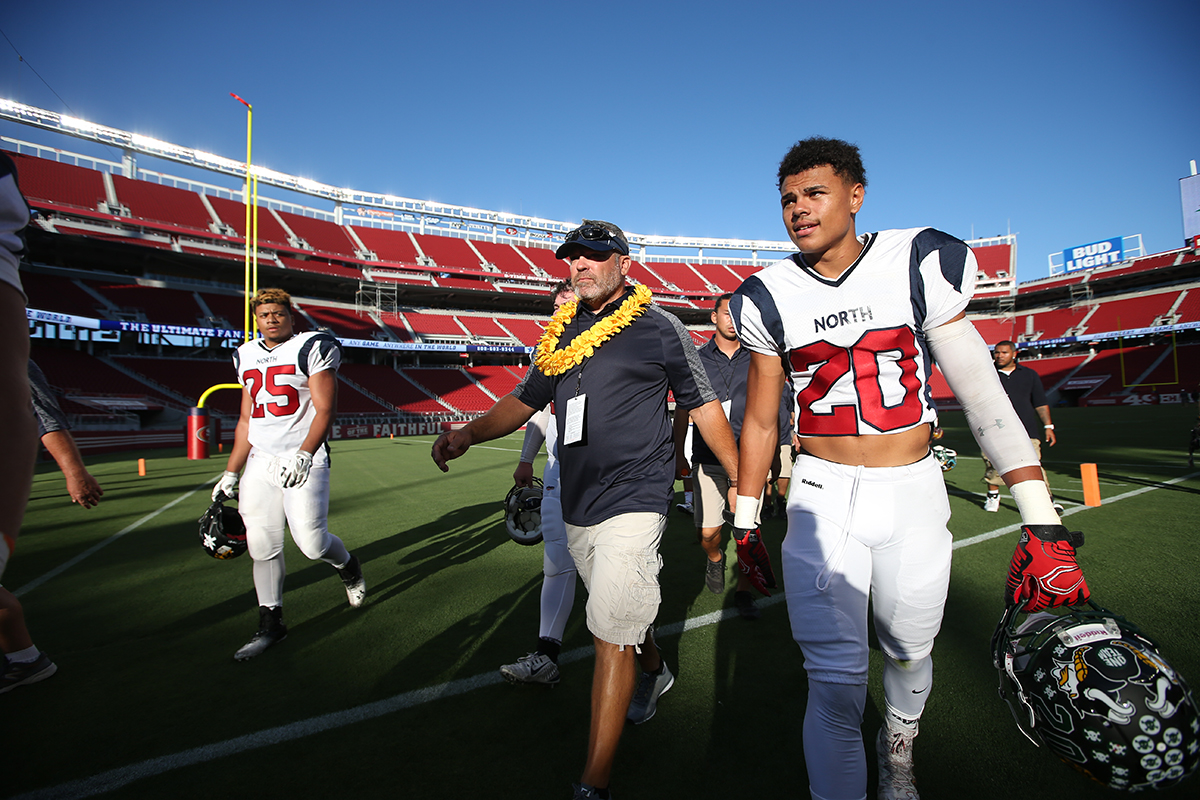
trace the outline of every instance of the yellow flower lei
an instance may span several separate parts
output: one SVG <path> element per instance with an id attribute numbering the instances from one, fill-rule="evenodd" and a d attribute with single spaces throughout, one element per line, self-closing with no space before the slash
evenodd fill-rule
<path id="1" fill-rule="evenodd" d="M 578 300 L 563 304 L 549 322 L 535 350 L 534 364 L 547 376 L 555 376 L 566 372 L 583 361 L 584 357 L 591 357 L 602 344 L 630 324 L 636 317 L 641 315 L 652 300 L 652 292 L 645 286 L 640 284 L 635 286 L 632 294 L 624 300 L 618 309 L 576 336 L 569 345 L 561 350 L 556 349 L 567 324 L 573 319 L 578 307 Z"/>

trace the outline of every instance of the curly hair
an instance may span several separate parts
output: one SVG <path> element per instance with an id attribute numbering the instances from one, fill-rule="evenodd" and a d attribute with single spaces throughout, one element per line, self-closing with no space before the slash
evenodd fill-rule
<path id="1" fill-rule="evenodd" d="M 858 147 L 843 140 L 820 137 L 812 137 L 797 142 L 791 147 L 780 163 L 777 175 L 777 187 L 781 188 L 784 181 L 789 177 L 823 165 L 829 165 L 833 171 L 851 184 L 858 183 L 866 187 L 867 179 Z"/>
<path id="2" fill-rule="evenodd" d="M 259 290 L 255 296 L 251 299 L 250 303 L 252 311 L 256 311 L 259 306 L 266 304 L 277 304 L 285 307 L 290 315 L 292 314 L 291 297 L 287 292 L 281 289 L 273 288 L 265 288 Z"/>

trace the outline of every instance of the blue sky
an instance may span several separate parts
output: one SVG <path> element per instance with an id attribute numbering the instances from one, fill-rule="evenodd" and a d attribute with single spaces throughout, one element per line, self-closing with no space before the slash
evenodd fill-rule
<path id="1" fill-rule="evenodd" d="M 1150 253 L 1183 245 L 1178 181 L 1200 155 L 1200 48 L 1200 2 L 826 3 L 459 3 L 216 3 L 56 3 L 52 19 L 35 3 L 12 4 L 0 24 L 14 48 L 0 39 L 0 96 L 234 158 L 245 156 L 245 117 L 231 90 L 255 104 L 255 161 L 271 168 L 341 186 L 571 221 L 595 216 L 643 234 L 785 239 L 774 182 L 777 163 L 792 141 L 812 135 L 840 136 L 861 145 L 870 183 L 858 230 L 931 225 L 963 238 L 1017 232 L 1021 281 L 1047 275 L 1047 254 L 1074 245 L 1140 232 Z M 0 134 L 81 150 L 86 146 L 2 122 Z"/>

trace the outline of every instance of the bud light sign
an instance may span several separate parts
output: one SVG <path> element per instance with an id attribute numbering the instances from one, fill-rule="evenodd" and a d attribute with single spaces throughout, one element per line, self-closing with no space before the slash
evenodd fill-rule
<path id="1" fill-rule="evenodd" d="M 1124 260 L 1123 253 L 1123 239 L 1119 237 L 1068 249 L 1063 251 L 1063 262 L 1067 272 L 1089 269 L 1118 263 Z"/>

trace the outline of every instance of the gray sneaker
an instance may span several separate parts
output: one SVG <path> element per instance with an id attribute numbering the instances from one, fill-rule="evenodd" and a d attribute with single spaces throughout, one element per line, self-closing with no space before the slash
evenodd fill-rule
<path id="1" fill-rule="evenodd" d="M 656 675 L 648 672 L 643 672 L 640 679 L 627 713 L 627 720 L 635 724 L 641 724 L 649 720 L 654 716 L 658 699 L 671 688 L 675 678 L 663 660 L 661 673 Z"/>
<path id="2" fill-rule="evenodd" d="M 243 661 L 252 659 L 273 645 L 284 640 L 287 634 L 287 628 L 282 622 L 282 609 L 259 606 L 260 624 L 259 629 L 246 644 L 235 653 L 234 660 Z"/>
<path id="3" fill-rule="evenodd" d="M 557 664 L 547 655 L 540 653 L 530 653 L 518 659 L 515 663 L 502 666 L 499 670 L 505 679 L 514 684 L 518 683 L 556 685 L 560 680 L 560 674 Z"/>
<path id="4" fill-rule="evenodd" d="M 0 693 L 5 693 L 19 686 L 35 683 L 50 677 L 56 672 L 57 667 L 44 652 L 39 652 L 38 656 L 34 661 L 17 663 L 3 661 L 3 673 L 0 677 Z"/>
<path id="5" fill-rule="evenodd" d="M 572 800 L 598 800 L 601 796 L 596 788 L 581 783 L 579 784 L 572 784 L 573 793 Z M 611 800 L 611 793 L 607 796 Z"/>
<path id="6" fill-rule="evenodd" d="M 705 583 L 708 589 L 713 593 L 719 594 L 723 592 L 725 587 L 725 569 L 726 557 L 723 551 L 719 561 L 715 562 L 706 559 L 706 570 Z"/>

